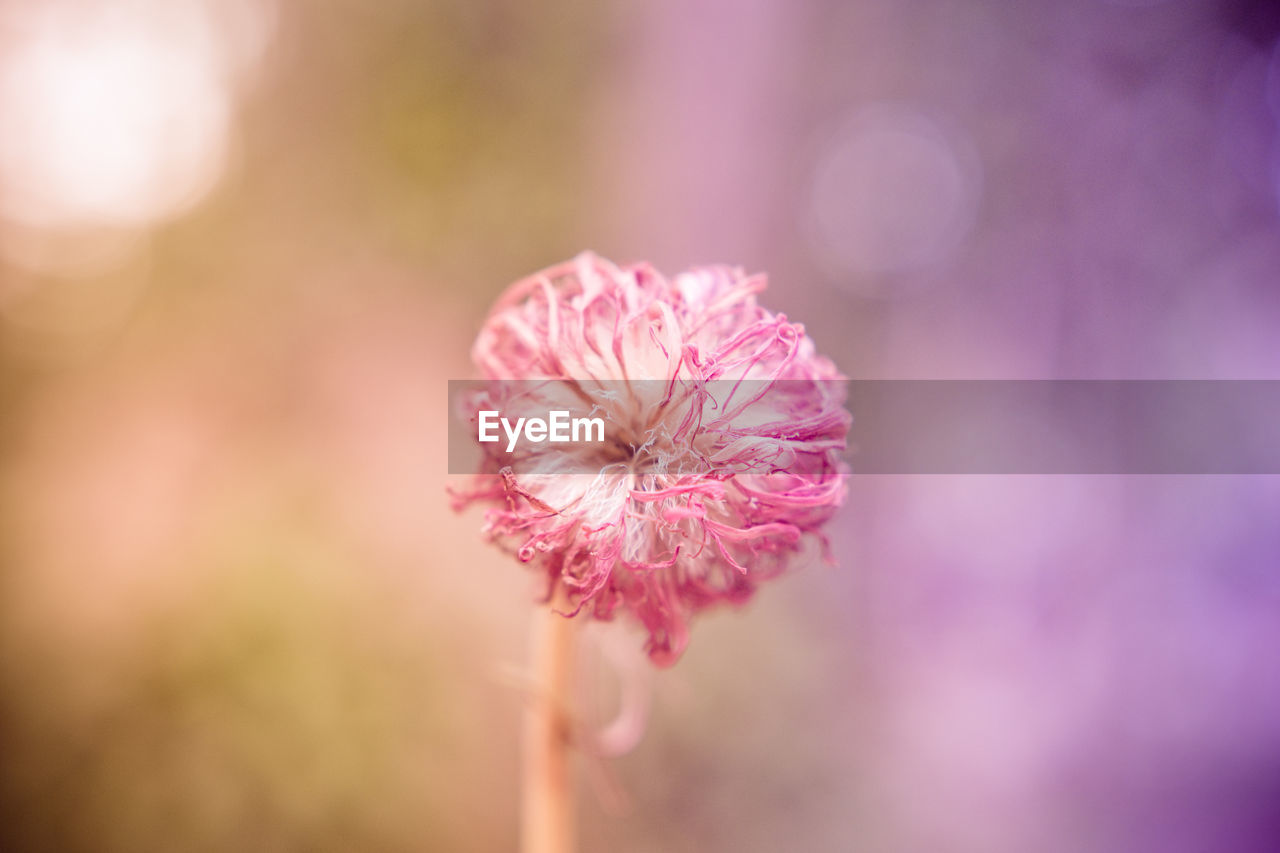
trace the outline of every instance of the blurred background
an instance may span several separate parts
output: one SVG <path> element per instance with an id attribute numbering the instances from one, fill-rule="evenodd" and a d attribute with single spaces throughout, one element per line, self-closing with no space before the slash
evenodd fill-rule
<path id="1" fill-rule="evenodd" d="M 510 280 L 587 248 L 672 271 L 696 262 L 731 262 L 772 275 L 764 304 L 805 322 L 820 348 L 853 378 L 1280 378 L 1280 8 L 1266 0 L 744 0 L 636 3 L 295 0 L 0 0 L 0 848 L 7 850 L 512 850 L 516 835 L 519 680 L 533 585 L 516 563 L 480 543 L 478 512 L 454 517 L 445 496 L 445 380 L 471 376 L 467 351 L 488 304 Z M 584 851 L 1276 851 L 1280 842 L 1280 481 L 1265 477 L 860 477 L 831 533 L 837 561 L 776 581 L 745 609 L 702 619 L 679 666 L 654 675 L 650 729 L 635 751 L 584 776 L 580 811 Z M 584 642 L 585 675 L 605 722 L 626 683 L 608 649 L 639 646 L 641 635 L 619 625 Z"/>

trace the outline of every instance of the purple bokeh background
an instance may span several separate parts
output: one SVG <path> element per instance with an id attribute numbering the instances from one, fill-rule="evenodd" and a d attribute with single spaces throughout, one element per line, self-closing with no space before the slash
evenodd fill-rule
<path id="1" fill-rule="evenodd" d="M 1280 10 L 1263 0 L 998 3 L 932 0 L 695 0 L 683 3 L 339 2 L 67 3 L 83 57 L 144 56 L 173 86 L 122 93 L 23 58 L 62 31 L 22 4 L 0 5 L 0 79 L 33 85 L 34 100 L 0 97 L 0 581 L 0 845 L 8 849 L 500 850 L 514 846 L 519 669 L 532 585 L 513 562 L 480 543 L 478 515 L 452 516 L 445 495 L 446 380 L 471 376 L 466 351 L 488 305 L 508 281 L 584 249 L 673 271 L 694 263 L 727 262 L 770 273 L 764 305 L 804 322 L 820 348 L 853 378 L 1280 378 Z M 837 568 L 814 566 L 767 587 L 747 608 L 703 619 L 681 664 L 653 677 L 649 731 L 631 755 L 584 767 L 581 819 L 584 850 L 1147 851 L 1272 851 L 1280 844 L 1280 484 L 1275 477 L 856 476 L 831 536 Z M 640 638 L 623 625 L 584 641 L 584 679 L 608 718 Z M 174 130 L 221 135 L 204 147 L 157 143 L 165 173 L 106 144 Z M 240 46 L 212 71 L 182 64 L 201 50 L 146 50 L 179 40 Z M 170 31 L 174 8 L 224 10 Z M 125 60 L 101 81 L 134 81 Z"/>

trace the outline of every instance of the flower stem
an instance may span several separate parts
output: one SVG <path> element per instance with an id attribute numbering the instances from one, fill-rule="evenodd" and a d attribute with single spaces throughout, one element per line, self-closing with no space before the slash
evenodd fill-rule
<path id="1" fill-rule="evenodd" d="M 525 716 L 524 735 L 521 853 L 571 853 L 575 847 L 573 796 L 573 777 L 569 751 L 571 730 L 568 703 L 573 660 L 574 621 L 549 609 L 537 608 L 534 614 L 532 637 L 532 654 L 536 686 Z"/>

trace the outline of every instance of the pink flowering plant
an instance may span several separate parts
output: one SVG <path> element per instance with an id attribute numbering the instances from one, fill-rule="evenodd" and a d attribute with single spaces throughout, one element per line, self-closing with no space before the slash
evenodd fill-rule
<path id="1" fill-rule="evenodd" d="M 675 663 L 688 644 L 690 617 L 717 602 L 741 603 L 815 543 L 826 549 L 820 530 L 844 498 L 847 469 L 842 458 L 850 422 L 841 375 L 816 349 L 802 326 L 759 306 L 756 296 L 767 287 L 765 277 L 722 266 L 698 268 L 667 278 L 646 264 L 622 266 L 587 252 L 513 284 L 494 305 L 474 345 L 473 359 L 487 381 L 465 399 L 464 415 L 474 423 L 485 410 L 500 412 L 512 421 L 557 409 L 604 421 L 608 439 L 599 442 L 525 443 L 513 453 L 505 439 L 482 444 L 482 473 L 456 502 L 485 504 L 485 533 L 546 579 L 546 597 L 568 615 L 608 619 L 625 612 L 646 628 L 648 656 L 660 667 Z"/>
<path id="2" fill-rule="evenodd" d="M 606 620 L 625 613 L 646 629 L 648 656 L 659 667 L 673 664 L 687 647 L 691 617 L 718 602 L 741 603 L 816 543 L 826 550 L 820 531 L 844 498 L 847 472 L 842 456 L 851 419 L 844 407 L 844 379 L 798 325 L 757 305 L 766 279 L 723 266 L 692 269 L 669 279 L 646 264 L 622 266 L 587 253 L 514 283 L 494 305 L 474 345 L 473 358 L 485 381 L 461 397 L 463 412 L 481 451 L 480 469 L 470 487 L 455 493 L 457 508 L 478 502 L 485 507 L 485 534 L 541 575 L 551 612 L 535 619 L 531 700 L 525 721 L 521 848 L 528 853 L 564 853 L 574 848 L 570 746 L 579 740 L 569 698 L 574 616 Z"/>

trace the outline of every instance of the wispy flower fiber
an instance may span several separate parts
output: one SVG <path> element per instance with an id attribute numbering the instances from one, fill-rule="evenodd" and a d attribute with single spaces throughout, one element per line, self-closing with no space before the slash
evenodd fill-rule
<path id="1" fill-rule="evenodd" d="M 482 444 L 483 470 L 471 489 L 457 496 L 458 507 L 477 500 L 487 506 L 485 533 L 545 577 L 548 600 L 567 602 L 572 614 L 605 619 L 627 612 L 648 630 L 647 652 L 657 665 L 671 665 L 687 646 L 689 619 L 715 602 L 744 602 L 762 581 L 779 574 L 814 541 L 826 546 L 818 530 L 844 498 L 847 470 L 841 458 L 850 421 L 844 405 L 842 377 L 829 360 L 817 354 L 802 326 L 761 308 L 756 301 L 766 279 L 723 266 L 697 268 L 668 279 L 645 263 L 620 267 L 589 252 L 511 285 L 494 306 L 473 348 L 473 359 L 488 383 L 464 404 L 470 418 L 483 409 L 522 414 L 567 408 L 606 419 L 611 439 L 604 444 L 536 444 L 522 449 L 516 466 L 500 444 Z"/>

